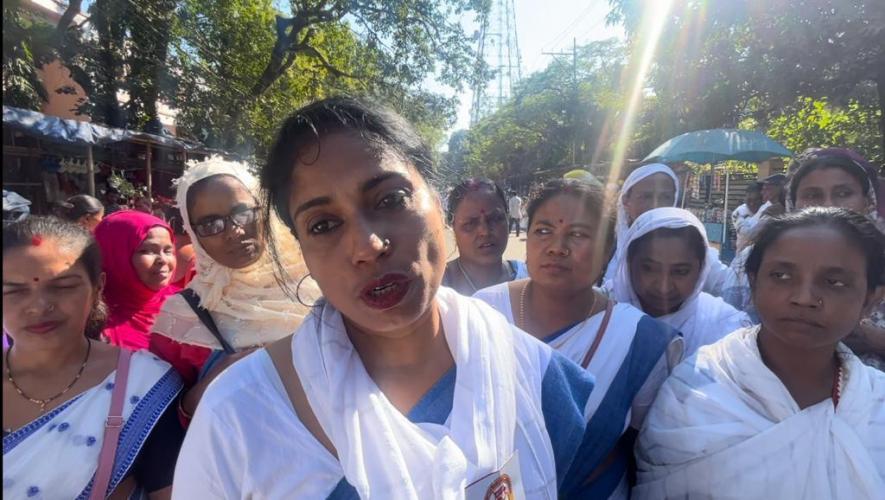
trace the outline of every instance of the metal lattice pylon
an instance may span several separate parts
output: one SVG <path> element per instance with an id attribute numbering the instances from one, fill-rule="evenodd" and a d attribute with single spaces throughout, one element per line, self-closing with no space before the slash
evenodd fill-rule
<path id="1" fill-rule="evenodd" d="M 492 113 L 512 95 L 514 86 L 521 78 L 521 56 L 519 48 L 516 26 L 515 0 L 493 0 L 489 12 L 481 17 L 479 31 L 477 37 L 477 56 L 483 60 L 492 71 L 493 76 L 489 81 L 477 83 L 473 88 L 473 94 L 470 119 L 471 126 Z"/>

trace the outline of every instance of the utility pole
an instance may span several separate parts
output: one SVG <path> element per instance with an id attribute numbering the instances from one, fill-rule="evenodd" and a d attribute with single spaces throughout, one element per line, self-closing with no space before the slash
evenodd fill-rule
<path id="1" fill-rule="evenodd" d="M 571 159 L 572 167 L 576 164 L 577 141 L 578 129 L 576 121 L 576 113 L 575 111 L 579 101 L 579 92 L 577 70 L 577 49 L 576 38 L 573 38 L 573 49 L 569 52 L 541 52 L 545 55 L 562 56 L 572 56 L 573 90 L 572 103 L 569 111 L 570 121 L 572 125 L 572 136 Z"/>

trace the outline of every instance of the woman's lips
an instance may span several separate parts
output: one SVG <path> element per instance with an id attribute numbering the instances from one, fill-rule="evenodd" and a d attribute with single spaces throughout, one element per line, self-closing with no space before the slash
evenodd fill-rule
<path id="1" fill-rule="evenodd" d="M 548 272 L 557 273 L 563 273 L 571 271 L 570 267 L 560 264 L 551 263 L 541 264 L 540 268 Z"/>
<path id="2" fill-rule="evenodd" d="M 36 334 L 44 334 L 56 329 L 63 323 L 59 321 L 49 321 L 31 325 L 24 328 L 29 332 Z"/>
<path id="3" fill-rule="evenodd" d="M 779 321 L 797 325 L 815 328 L 823 328 L 823 325 L 813 320 L 802 318 L 783 318 Z"/>
<path id="4" fill-rule="evenodd" d="M 389 273 L 368 283 L 363 289 L 360 295 L 361 299 L 370 307 L 375 309 L 384 310 L 394 307 L 401 302 L 409 290 L 411 282 L 410 278 L 405 275 L 397 273 Z"/>

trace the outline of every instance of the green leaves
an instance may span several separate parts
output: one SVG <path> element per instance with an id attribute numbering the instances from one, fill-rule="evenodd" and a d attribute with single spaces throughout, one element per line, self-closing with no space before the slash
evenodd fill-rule
<path id="1" fill-rule="evenodd" d="M 576 163 L 581 164 L 590 162 L 595 153 L 608 151 L 610 145 L 605 133 L 606 125 L 624 104 L 619 77 L 626 59 L 626 47 L 615 41 L 602 41 L 578 48 L 577 69 L 578 80 L 576 86 L 570 61 L 555 60 L 543 71 L 534 74 L 520 82 L 511 100 L 463 135 L 453 136 L 446 160 L 446 167 L 450 175 L 464 177 L 469 175 L 505 179 L 512 183 L 527 183 L 536 172 Z"/>

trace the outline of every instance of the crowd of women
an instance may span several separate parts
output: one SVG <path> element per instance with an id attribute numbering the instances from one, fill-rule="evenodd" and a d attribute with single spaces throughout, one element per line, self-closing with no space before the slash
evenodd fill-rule
<path id="1" fill-rule="evenodd" d="M 882 354 L 885 238 L 877 224 L 877 172 L 854 152 L 838 149 L 806 151 L 791 163 L 783 196 L 770 189 L 745 248 L 730 268 L 721 263 L 700 221 L 677 206 L 680 182 L 666 164 L 645 165 L 630 173 L 613 204 L 598 183 L 573 177 L 546 182 L 527 202 L 526 262 L 503 260 L 511 216 L 505 193 L 490 180 L 470 179 L 453 188 L 445 208 L 431 186 L 432 154 L 408 123 L 386 108 L 346 98 L 330 98 L 303 107 L 285 121 L 257 179 L 243 165 L 216 158 L 190 165 L 176 184 L 178 213 L 166 220 L 126 209 L 107 216 L 88 196 L 69 201 L 69 220 L 32 215 L 3 228 L 3 324 L 12 346 L 4 350 L 3 494 L 9 498 L 630 498 L 881 498 L 885 482 L 885 374 L 872 366 Z M 446 226 L 454 232 L 459 256 L 447 263 Z M 785 215 L 769 209 L 781 201 Z"/>

